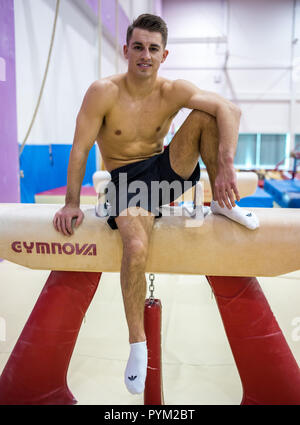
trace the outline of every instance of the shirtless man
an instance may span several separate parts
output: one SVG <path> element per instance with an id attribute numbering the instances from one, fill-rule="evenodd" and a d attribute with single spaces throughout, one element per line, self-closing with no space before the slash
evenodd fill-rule
<path id="1" fill-rule="evenodd" d="M 258 227 L 258 222 L 254 214 L 239 207 L 234 202 L 239 199 L 233 162 L 237 144 L 241 110 L 229 101 L 214 93 L 201 90 L 191 83 L 183 80 L 171 81 L 158 76 L 159 66 L 168 58 L 166 23 L 159 17 L 147 14 L 139 16 L 128 29 L 124 55 L 128 62 L 128 69 L 126 73 L 105 78 L 93 83 L 88 89 L 77 117 L 75 134 L 69 162 L 67 190 L 65 206 L 56 213 L 53 222 L 55 229 L 67 236 L 73 234 L 72 219 L 76 217 L 75 228 L 81 224 L 84 217 L 80 207 L 80 191 L 89 151 L 96 139 L 106 168 L 112 175 L 112 179 L 118 187 L 118 172 L 127 172 L 133 181 L 135 174 L 148 183 L 152 179 L 185 181 L 190 179 L 194 185 L 200 176 L 199 154 L 206 166 L 213 194 L 212 213 L 223 214 L 251 229 Z M 147 351 L 143 317 L 146 292 L 145 267 L 155 215 L 151 209 L 147 211 L 138 207 L 130 207 L 109 218 L 108 223 L 111 227 L 119 229 L 123 245 L 123 253 L 120 277 L 126 317 L 129 331 L 130 354 L 125 373 L 125 384 L 132 394 L 141 393 L 144 389 L 147 366 Z M 173 138 L 168 148 L 164 150 L 163 142 L 174 117 L 182 107 L 193 110 Z"/>

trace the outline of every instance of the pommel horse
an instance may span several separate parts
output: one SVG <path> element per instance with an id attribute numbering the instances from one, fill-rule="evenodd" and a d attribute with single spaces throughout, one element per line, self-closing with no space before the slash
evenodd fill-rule
<path id="1" fill-rule="evenodd" d="M 300 211 L 295 209 L 275 209 L 251 208 L 257 215 L 260 221 L 260 228 L 252 232 L 225 217 L 208 214 L 201 226 L 186 226 L 186 217 L 163 217 L 155 222 L 147 265 L 146 272 L 157 273 L 205 275 L 213 291 L 243 387 L 243 398 L 240 404 L 300 404 L 300 373 L 299 368 L 255 276 L 276 276 L 300 269 Z M 52 270 L 46 283 L 20 335 L 0 377 L 0 404 L 73 404 L 77 402 L 67 385 L 67 371 L 83 318 L 92 300 L 103 272 L 119 272 L 122 258 L 122 247 L 119 232 L 110 229 L 105 218 L 98 218 L 92 205 L 80 206 L 85 214 L 84 222 L 69 239 L 53 230 L 52 219 L 59 205 L 33 204 L 0 204 L 0 257 L 29 268 Z M 144 398 L 144 404 L 163 404 L 161 364 L 161 309 L 160 300 L 145 301 L 145 326 L 149 356 L 147 377 Z M 237 179 L 241 196 L 249 195 L 255 191 L 253 176 L 247 190 L 246 180 Z M 209 191 L 205 196 L 205 201 L 209 201 Z"/>

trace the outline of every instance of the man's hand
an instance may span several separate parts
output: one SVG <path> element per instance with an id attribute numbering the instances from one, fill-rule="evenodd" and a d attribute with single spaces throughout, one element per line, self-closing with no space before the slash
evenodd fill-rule
<path id="1" fill-rule="evenodd" d="M 222 208 L 225 206 L 230 209 L 235 206 L 235 198 L 238 202 L 240 200 L 240 196 L 237 187 L 237 182 L 235 170 L 233 165 L 219 165 L 218 169 L 218 173 L 215 182 L 214 192 L 214 196 Z"/>
<path id="2" fill-rule="evenodd" d="M 54 226 L 57 231 L 62 233 L 67 236 L 72 235 L 73 231 L 72 220 L 76 218 L 75 225 L 76 229 L 82 222 L 84 217 L 83 213 L 79 207 L 73 207 L 66 205 L 58 211 L 55 215 L 53 221 Z"/>

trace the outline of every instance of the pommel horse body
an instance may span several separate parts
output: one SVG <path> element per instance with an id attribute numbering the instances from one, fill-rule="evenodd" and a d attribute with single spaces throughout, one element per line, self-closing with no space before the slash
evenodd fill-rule
<path id="1" fill-rule="evenodd" d="M 209 214 L 205 217 L 203 225 L 198 227 L 186 226 L 186 217 L 164 217 L 155 221 L 146 272 L 156 273 L 205 275 L 214 293 L 243 387 L 243 404 L 300 404 L 300 373 L 299 368 L 255 276 L 276 276 L 300 269 L 300 211 L 295 209 L 273 209 L 253 208 L 260 221 L 260 229 L 251 231 L 221 216 Z M 83 318 L 92 300 L 103 272 L 120 272 L 122 248 L 119 232 L 110 229 L 105 218 L 96 217 L 94 207 L 90 205 L 80 206 L 86 215 L 83 224 L 68 238 L 56 232 L 51 223 L 58 205 L 17 204 L 0 204 L 0 257 L 30 268 L 52 270 L 46 283 L 0 377 L 0 404 L 75 404 L 76 400 L 67 385 L 67 371 Z M 149 352 L 148 371 L 144 396 L 144 404 L 163 404 L 161 373 L 160 338 L 160 301 L 156 299 L 151 305 L 147 299 L 145 305 L 145 325 Z"/>

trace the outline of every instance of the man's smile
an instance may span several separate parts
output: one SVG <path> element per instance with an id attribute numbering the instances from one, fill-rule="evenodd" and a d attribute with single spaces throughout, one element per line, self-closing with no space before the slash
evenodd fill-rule
<path id="1" fill-rule="evenodd" d="M 150 68 L 152 65 L 148 63 L 138 63 L 138 66 L 141 68 L 145 69 L 146 68 Z"/>

